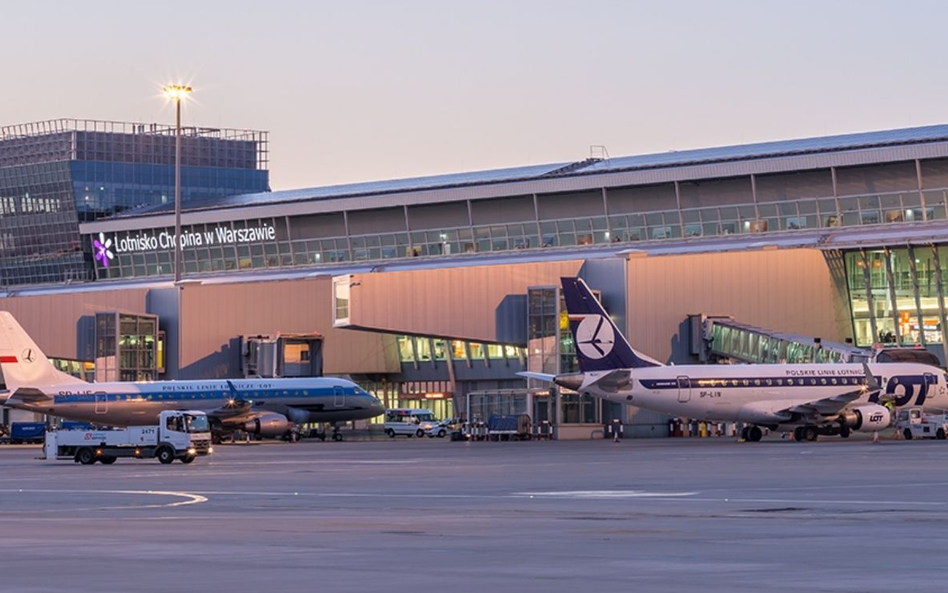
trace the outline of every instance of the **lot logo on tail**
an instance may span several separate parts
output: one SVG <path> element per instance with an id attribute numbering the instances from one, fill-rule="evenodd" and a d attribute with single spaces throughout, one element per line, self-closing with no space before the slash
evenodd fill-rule
<path id="1" fill-rule="evenodd" d="M 595 314 L 583 315 L 576 331 L 576 340 L 578 349 L 585 357 L 597 360 L 605 357 L 613 350 L 615 336 L 612 326 L 602 315 Z"/>

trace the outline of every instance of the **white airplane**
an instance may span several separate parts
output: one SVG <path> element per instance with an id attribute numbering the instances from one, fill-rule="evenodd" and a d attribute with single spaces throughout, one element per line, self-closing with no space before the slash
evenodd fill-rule
<path id="1" fill-rule="evenodd" d="M 336 431 L 336 423 L 375 417 L 384 412 L 384 407 L 378 399 L 351 381 L 327 377 L 308 378 L 238 379 L 89 383 L 57 370 L 9 312 L 0 311 L 0 366 L 7 389 L 6 396 L 0 395 L 0 405 L 75 420 L 115 426 L 133 426 L 157 423 L 161 410 L 196 409 L 205 410 L 215 434 L 241 430 L 268 437 L 295 436 L 294 429 L 304 423 L 329 422 L 333 427 L 333 440 L 340 440 L 341 434 Z"/>
<path id="2" fill-rule="evenodd" d="M 792 432 L 796 440 L 814 441 L 821 434 L 848 437 L 852 430 L 870 432 L 888 427 L 893 416 L 885 404 L 899 406 L 911 405 L 943 410 L 948 408 L 948 375 L 941 368 L 915 363 L 700 365 L 665 365 L 632 349 L 583 280 L 576 278 L 561 278 L 563 291 L 581 372 L 557 375 L 527 372 L 518 374 L 525 377 L 553 382 L 565 388 L 608 400 L 697 420 L 747 423 L 741 435 L 747 441 L 760 441 L 763 426 L 773 431 Z"/>

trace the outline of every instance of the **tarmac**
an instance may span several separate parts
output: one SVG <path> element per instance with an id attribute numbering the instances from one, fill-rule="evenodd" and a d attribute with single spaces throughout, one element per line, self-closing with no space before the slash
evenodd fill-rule
<path id="1" fill-rule="evenodd" d="M 842 591 L 945 590 L 948 549 L 948 443 L 941 441 L 882 441 L 828 438 L 814 444 L 769 438 L 760 443 L 738 443 L 731 439 L 648 439 L 619 441 L 463 443 L 418 438 L 387 441 L 274 443 L 218 446 L 213 456 L 184 465 L 122 459 L 110 466 L 39 461 L 40 447 L 0 447 L 0 592 L 258 591 L 545 591 Z"/>

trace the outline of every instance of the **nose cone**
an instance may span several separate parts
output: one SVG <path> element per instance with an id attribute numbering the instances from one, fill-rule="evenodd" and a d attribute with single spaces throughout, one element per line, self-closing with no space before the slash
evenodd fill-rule
<path id="1" fill-rule="evenodd" d="M 369 396 L 371 399 L 369 406 L 369 410 L 373 413 L 373 417 L 383 414 L 385 412 L 385 408 L 382 402 L 376 397 L 369 394 Z"/>
<path id="2" fill-rule="evenodd" d="M 581 387 L 585 378 L 584 373 L 573 373 L 569 374 L 558 375 L 554 379 L 554 383 L 560 386 L 571 390 L 578 391 Z"/>

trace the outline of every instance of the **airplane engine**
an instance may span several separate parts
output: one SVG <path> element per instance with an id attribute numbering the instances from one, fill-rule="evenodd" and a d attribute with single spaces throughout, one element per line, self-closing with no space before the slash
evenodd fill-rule
<path id="1" fill-rule="evenodd" d="M 866 432 L 871 432 L 884 429 L 889 426 L 891 419 L 891 414 L 888 409 L 880 405 L 871 404 L 857 407 L 842 415 L 841 418 L 850 429 Z"/>
<path id="2" fill-rule="evenodd" d="M 243 429 L 248 432 L 254 434 L 264 437 L 273 438 L 279 437 L 285 434 L 292 426 L 289 420 L 284 415 L 273 413 L 265 413 L 245 422 Z"/>

